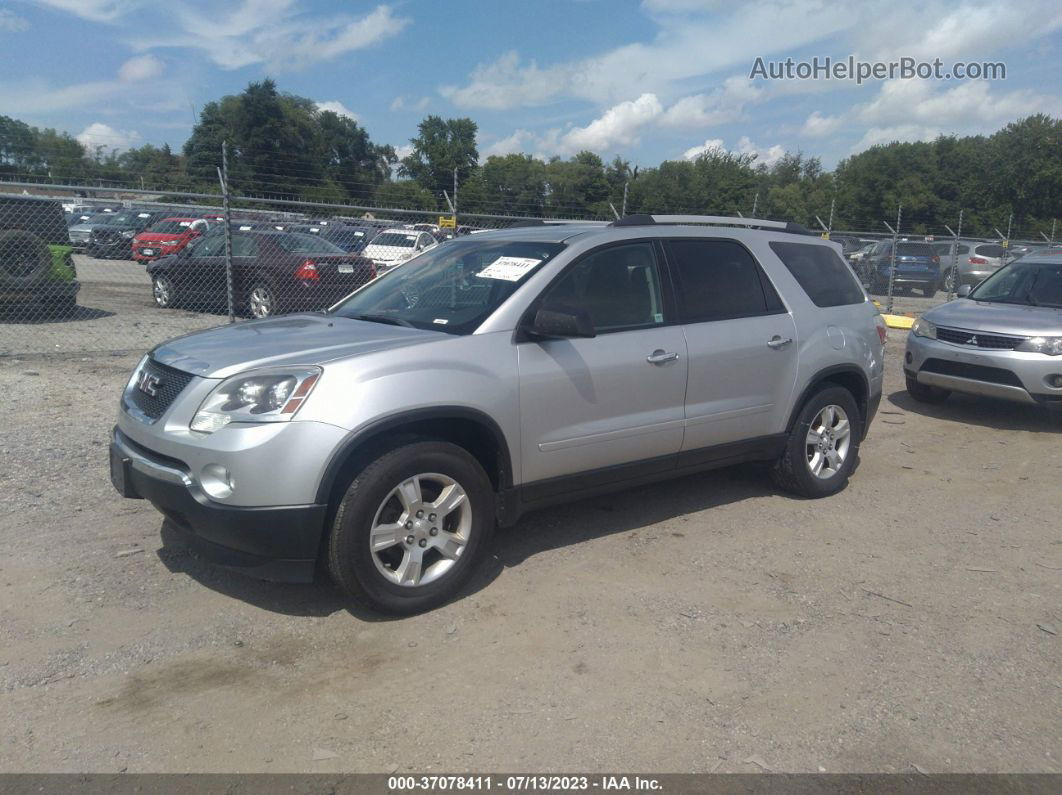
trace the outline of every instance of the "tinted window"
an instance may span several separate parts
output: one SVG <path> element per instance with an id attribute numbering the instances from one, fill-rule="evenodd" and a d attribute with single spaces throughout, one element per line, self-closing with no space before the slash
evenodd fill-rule
<path id="1" fill-rule="evenodd" d="M 897 254 L 901 256 L 928 257 L 935 256 L 931 246 L 925 243 L 914 243 L 902 242 L 897 244 Z"/>
<path id="2" fill-rule="evenodd" d="M 976 247 L 975 253 L 983 257 L 999 258 L 1004 256 L 1004 250 L 1002 246 L 995 244 L 984 244 Z"/>
<path id="3" fill-rule="evenodd" d="M 225 238 L 224 234 L 216 234 L 205 238 L 201 238 L 192 250 L 192 255 L 198 257 L 220 256 L 224 254 Z"/>
<path id="4" fill-rule="evenodd" d="M 863 291 L 856 282 L 852 272 L 835 251 L 826 246 L 801 243 L 771 242 L 770 246 L 814 303 L 821 308 L 863 303 L 864 299 Z"/>
<path id="5" fill-rule="evenodd" d="M 273 236 L 273 240 L 278 247 L 288 252 L 300 254 L 345 254 L 342 249 L 330 242 L 313 234 L 287 233 Z"/>
<path id="6" fill-rule="evenodd" d="M 257 255 L 257 245 L 255 240 L 247 235 L 236 235 L 232 237 L 232 255 L 235 257 L 252 257 Z"/>
<path id="7" fill-rule="evenodd" d="M 750 253 L 743 246 L 731 241 L 713 240 L 668 240 L 665 244 L 676 278 L 679 304 L 684 322 L 699 322 L 760 315 L 784 311 L 780 300 Z"/>
<path id="8" fill-rule="evenodd" d="M 567 307 L 582 308 L 589 312 L 597 332 L 617 331 L 659 325 L 664 322 L 659 271 L 652 245 L 647 242 L 610 247 L 589 255 L 569 270 L 550 288 L 543 301 L 543 307 L 561 309 Z"/>

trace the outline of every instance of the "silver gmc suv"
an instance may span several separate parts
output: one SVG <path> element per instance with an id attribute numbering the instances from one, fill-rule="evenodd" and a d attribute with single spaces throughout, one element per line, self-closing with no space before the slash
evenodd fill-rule
<path id="1" fill-rule="evenodd" d="M 342 591 L 379 611 L 410 613 L 436 607 L 456 593 L 485 554 L 495 525 L 513 525 L 525 510 L 743 461 L 769 461 L 778 485 L 805 498 L 831 495 L 846 485 L 882 391 L 884 324 L 835 245 L 786 223 L 717 217 L 640 215 L 609 224 L 561 224 L 518 227 L 450 240 L 378 278 L 325 312 L 289 315 L 198 332 L 161 344 L 141 360 L 124 390 L 110 454 L 112 483 L 123 496 L 150 500 L 199 554 L 220 564 L 273 580 L 309 581 L 321 562 Z"/>

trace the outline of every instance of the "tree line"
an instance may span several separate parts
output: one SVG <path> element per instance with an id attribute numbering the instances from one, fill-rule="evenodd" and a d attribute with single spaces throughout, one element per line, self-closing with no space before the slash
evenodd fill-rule
<path id="1" fill-rule="evenodd" d="M 420 123 L 409 154 L 400 159 L 393 146 L 375 143 L 355 119 L 320 108 L 311 100 L 282 92 L 269 78 L 205 106 L 181 152 L 149 144 L 119 152 L 100 146 L 87 147 L 67 133 L 34 127 L 0 115 L 0 177 L 12 180 L 42 178 L 58 183 L 144 188 L 179 196 L 179 191 L 217 193 L 223 141 L 227 143 L 230 188 L 235 195 L 368 205 L 447 212 L 454 200 L 460 212 L 581 218 L 612 218 L 616 212 L 742 214 L 796 221 L 813 227 L 832 216 L 832 228 L 883 231 L 902 204 L 904 232 L 942 231 L 942 224 L 954 226 L 962 209 L 964 232 L 985 234 L 1012 221 L 1015 230 L 1049 232 L 1062 204 L 1062 121 L 1040 113 L 1018 120 L 987 136 L 942 136 L 930 142 L 880 144 L 841 161 L 833 171 L 824 170 L 819 159 L 796 151 L 766 165 L 753 156 L 711 149 L 693 160 L 671 160 L 642 169 L 619 157 L 607 162 L 592 151 L 545 159 L 518 153 L 479 158 L 476 123 L 472 119 L 429 116 Z"/>

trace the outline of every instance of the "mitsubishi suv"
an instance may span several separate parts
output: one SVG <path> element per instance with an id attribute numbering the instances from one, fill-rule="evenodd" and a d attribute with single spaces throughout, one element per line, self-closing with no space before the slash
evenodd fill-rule
<path id="1" fill-rule="evenodd" d="M 885 326 L 835 245 L 791 224 L 740 218 L 635 215 L 612 223 L 523 226 L 451 239 L 358 289 L 326 311 L 285 315 L 197 332 L 156 346 L 134 369 L 122 396 L 110 451 L 111 482 L 124 497 L 149 499 L 195 552 L 219 564 L 272 580 L 309 581 L 321 566 L 345 594 L 380 611 L 407 614 L 436 607 L 458 592 L 487 551 L 493 531 L 542 506 L 740 462 L 765 462 L 779 487 L 806 498 L 826 497 L 845 487 L 881 397 Z"/>

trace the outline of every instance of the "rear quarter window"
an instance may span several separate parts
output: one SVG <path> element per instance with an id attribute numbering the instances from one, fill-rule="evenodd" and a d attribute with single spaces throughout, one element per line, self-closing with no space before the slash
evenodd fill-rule
<path id="1" fill-rule="evenodd" d="M 770 242 L 770 247 L 783 263 L 815 305 L 821 307 L 831 307 L 864 303 L 865 296 L 853 273 L 849 267 L 832 248 L 823 245 L 785 242 Z"/>

